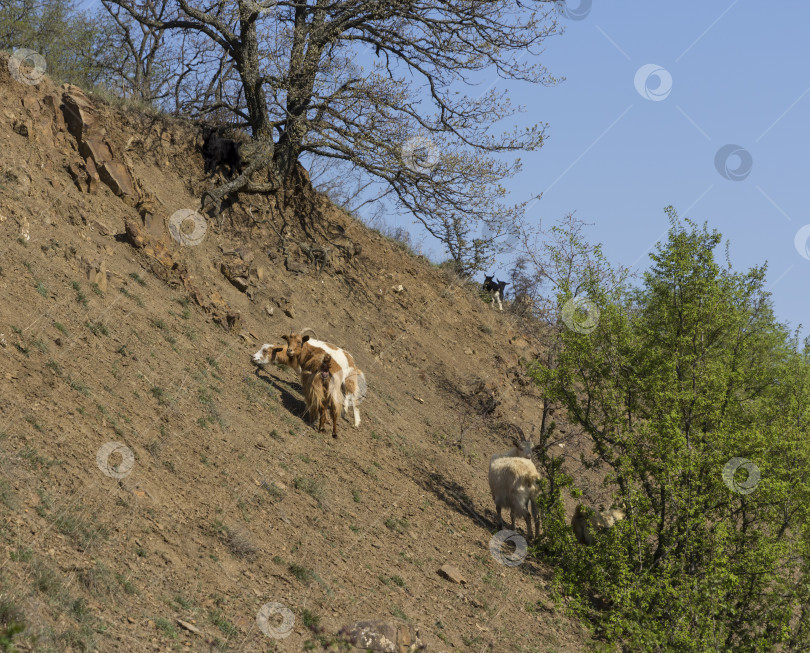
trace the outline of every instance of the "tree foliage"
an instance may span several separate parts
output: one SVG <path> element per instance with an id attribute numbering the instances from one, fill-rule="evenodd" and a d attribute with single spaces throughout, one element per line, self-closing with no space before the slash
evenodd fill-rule
<path id="1" fill-rule="evenodd" d="M 47 72 L 52 78 L 82 84 L 91 84 L 95 66 L 91 53 L 97 34 L 97 29 L 86 13 L 79 10 L 75 0 L 4 0 L 0 5 L 0 49 L 12 51 L 22 47 L 34 50 L 44 57 L 47 63 Z"/>
<path id="2" fill-rule="evenodd" d="M 810 443 L 807 424 L 810 411 L 810 349 L 775 320 L 765 282 L 765 265 L 740 273 L 714 259 L 721 235 L 688 221 L 681 222 L 670 207 L 670 235 L 651 256 L 652 265 L 639 288 L 607 287 L 594 277 L 582 288 L 601 310 L 594 330 L 565 328 L 552 366 L 537 362 L 531 371 L 550 401 L 559 403 L 589 437 L 594 451 L 628 517 L 590 548 L 574 546 L 559 504 L 548 514 L 545 550 L 558 560 L 558 579 L 565 590 L 581 598 L 580 608 L 592 618 L 603 636 L 625 642 L 626 650 L 807 650 L 810 645 Z M 600 597 L 603 609 L 595 610 L 587 598 Z"/>

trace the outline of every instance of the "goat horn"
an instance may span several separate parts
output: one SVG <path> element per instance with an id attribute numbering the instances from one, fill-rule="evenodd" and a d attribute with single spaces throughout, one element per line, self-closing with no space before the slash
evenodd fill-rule
<path id="1" fill-rule="evenodd" d="M 520 427 L 513 423 L 509 425 L 511 426 L 516 430 L 520 437 L 521 442 L 522 441 L 526 441 L 526 439 L 525 435 L 523 431 Z"/>
<path id="2" fill-rule="evenodd" d="M 308 331 L 309 333 L 310 331 L 311 336 L 316 338 L 317 340 L 317 335 L 314 329 L 308 327 L 301 330 L 301 335 L 306 335 Z"/>

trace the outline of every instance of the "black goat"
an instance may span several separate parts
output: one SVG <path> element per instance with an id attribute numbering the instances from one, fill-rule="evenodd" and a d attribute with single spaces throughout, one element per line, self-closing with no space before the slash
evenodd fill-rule
<path id="1" fill-rule="evenodd" d="M 228 175 L 229 179 L 233 177 L 235 171 L 242 174 L 243 162 L 240 152 L 240 143 L 231 139 L 220 136 L 216 130 L 211 130 L 206 137 L 202 149 L 203 156 L 205 160 L 205 172 L 209 177 L 214 175 L 219 165 L 228 166 L 229 170 Z"/>
<path id="2" fill-rule="evenodd" d="M 504 295 L 505 287 L 510 284 L 506 282 L 498 281 L 494 281 L 492 276 L 486 276 L 483 285 L 484 291 L 489 292 L 492 300 L 493 309 L 497 300 L 500 312 L 503 310 L 502 303 L 502 299 Z"/>

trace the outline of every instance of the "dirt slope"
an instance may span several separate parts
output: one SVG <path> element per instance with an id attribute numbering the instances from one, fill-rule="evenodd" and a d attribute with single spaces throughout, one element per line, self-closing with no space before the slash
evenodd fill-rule
<path id="1" fill-rule="evenodd" d="M 517 568 L 499 564 L 488 551 L 494 516 L 485 473 L 490 454 L 507 448 L 508 421 L 525 427 L 537 420 L 537 402 L 519 371 L 518 360 L 540 351 L 511 314 L 493 312 L 474 290 L 300 188 L 276 198 L 246 198 L 218 224 L 210 221 L 202 244 L 184 247 L 169 237 L 165 220 L 180 208 L 197 208 L 204 182 L 194 126 L 94 103 L 100 126 L 164 228 L 158 245 L 139 250 L 126 235 L 126 221 L 146 230 L 136 203 L 116 197 L 104 183 L 91 195 L 69 173 L 85 165 L 75 140 L 54 111 L 66 91 L 44 78 L 36 87 L 16 82 L 0 58 L 0 479 L 0 624 L 22 618 L 27 628 L 17 639 L 20 650 L 168 650 L 299 651 L 320 636 L 363 619 L 402 619 L 416 627 L 429 651 L 583 651 L 589 636 L 548 597 L 549 570 L 531 557 Z M 248 358 L 262 344 L 305 325 L 352 352 L 369 379 L 358 430 L 344 416 L 337 441 L 307 426 L 299 385 L 291 371 L 253 369 Z M 286 639 L 268 638 L 257 626 L 256 615 L 270 601 L 286 605 L 296 619 Z M 309 236 L 333 237 L 333 257 L 320 273 L 295 244 Z M 107 464 L 118 464 L 119 478 L 103 473 L 96 454 L 113 441 L 127 446 L 133 460 L 113 452 Z M 457 585 L 436 573 L 444 563 L 457 566 L 467 583 Z M 222 274 L 248 264 L 246 293 Z M 580 442 L 573 437 L 564 450 L 575 460 Z M 285 244 L 275 230 L 288 220 Z"/>

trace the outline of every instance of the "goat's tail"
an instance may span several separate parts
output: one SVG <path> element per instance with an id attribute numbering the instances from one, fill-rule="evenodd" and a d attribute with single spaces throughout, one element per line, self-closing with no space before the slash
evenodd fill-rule
<path id="1" fill-rule="evenodd" d="M 339 376 L 331 375 L 329 380 L 328 393 L 332 403 L 336 411 L 337 417 L 340 418 L 342 411 L 342 407 L 344 399 L 341 387 L 342 384 Z"/>
<path id="2" fill-rule="evenodd" d="M 306 406 L 306 412 L 312 422 L 318 419 L 324 399 L 324 391 L 322 383 L 320 383 L 319 373 L 314 373 L 302 372 L 304 391 L 304 395 Z"/>

